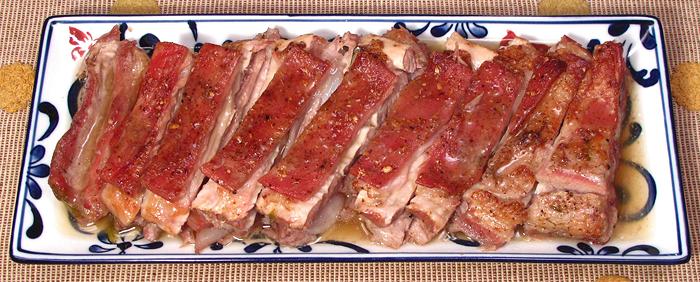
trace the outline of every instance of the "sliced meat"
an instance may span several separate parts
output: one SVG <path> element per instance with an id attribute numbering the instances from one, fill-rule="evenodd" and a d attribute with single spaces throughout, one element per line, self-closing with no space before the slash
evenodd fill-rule
<path id="1" fill-rule="evenodd" d="M 350 170 L 350 181 L 357 194 L 353 207 L 365 218 L 378 227 L 385 227 L 391 224 L 411 198 L 415 187 L 414 183 L 418 168 L 425 158 L 421 158 L 422 153 L 432 144 L 451 116 L 456 104 L 463 100 L 470 100 L 474 98 L 466 93 L 472 73 L 467 53 L 445 51 L 432 54 L 425 72 L 407 85 L 401 92 L 397 101 L 390 110 L 387 120 L 380 128 L 360 157 Z"/>
<path id="2" fill-rule="evenodd" d="M 337 87 L 348 64 L 357 40 L 354 35 L 347 34 L 342 38 L 338 38 L 331 43 L 314 36 L 304 36 L 279 44 L 277 48 L 286 48 L 278 53 L 281 60 L 270 63 L 276 71 L 264 92 L 244 119 L 241 125 L 227 145 L 221 149 L 211 161 L 203 166 L 202 170 L 210 178 L 192 204 L 192 208 L 199 210 L 215 223 L 215 227 L 226 228 L 235 234 L 247 235 L 255 220 L 256 214 L 254 209 L 257 197 L 262 187 L 257 182 L 271 167 L 276 159 L 284 155 L 284 151 L 295 141 L 300 132 L 309 122 L 320 106 Z"/>
<path id="3" fill-rule="evenodd" d="M 445 190 L 432 188 L 417 184 L 415 194 L 406 208 L 413 215 L 413 220 L 408 230 L 408 240 L 418 244 L 425 244 L 429 242 L 442 230 L 461 201 L 459 196 L 448 194 Z"/>
<path id="4" fill-rule="evenodd" d="M 275 71 L 270 71 L 274 50 L 280 38 L 278 30 L 274 29 L 270 29 L 264 33 L 259 35 L 255 39 L 240 41 L 224 44 L 224 47 L 236 50 L 242 53 L 242 57 L 241 66 L 243 70 L 240 89 L 232 99 L 236 106 L 225 115 L 232 115 L 231 121 L 224 133 L 221 140 L 222 147 L 228 142 L 236 130 L 247 113 L 253 106 L 262 93 L 269 82 L 271 75 Z"/>
<path id="5" fill-rule="evenodd" d="M 185 87 L 182 104 L 172 121 L 168 124 L 163 141 L 154 157 L 145 168 L 141 181 L 146 188 L 161 197 L 169 201 L 176 201 L 186 196 L 197 168 L 202 161 L 210 144 L 217 148 L 218 142 L 209 140 L 219 116 L 228 97 L 238 90 L 241 53 L 235 50 L 211 44 L 204 44 L 197 55 L 190 77 Z"/>
<path id="6" fill-rule="evenodd" d="M 505 140 L 489 161 L 481 181 L 473 186 L 463 197 L 463 202 L 455 216 L 451 231 L 461 231 L 471 238 L 480 242 L 483 248 L 492 249 L 499 247 L 511 240 L 515 234 L 515 230 L 524 222 L 525 209 L 535 184 L 534 172 L 538 169 L 540 158 L 549 154 L 549 149 L 557 134 L 566 109 L 576 91 L 586 69 L 590 55 L 581 58 L 577 54 L 587 55 L 586 49 L 566 37 L 553 48 L 554 52 L 536 67 L 526 93 L 510 124 Z"/>
<path id="7" fill-rule="evenodd" d="M 185 83 L 190 74 L 191 67 L 193 60 L 190 50 L 183 46 L 172 43 L 165 42 L 157 44 L 142 83 L 139 89 L 139 96 L 133 109 L 123 123 L 116 128 L 110 143 L 112 153 L 100 173 L 104 180 L 106 186 L 101 195 L 111 212 L 122 226 L 128 226 L 133 222 L 139 210 L 139 205 L 133 203 L 140 203 L 140 199 L 144 189 L 141 185 L 140 180 L 144 167 L 154 155 L 166 130 L 166 126 L 179 105 Z"/>
<path id="8" fill-rule="evenodd" d="M 264 177 L 259 182 L 266 187 L 258 199 L 257 208 L 260 213 L 267 216 L 274 215 L 275 226 L 284 226 L 288 229 L 304 229 L 310 225 L 319 210 L 323 209 L 329 197 L 335 194 L 350 164 L 381 122 L 389 105 L 395 100 L 394 96 L 406 83 L 406 72 L 394 67 L 399 66 L 413 70 L 417 69 L 419 64 L 407 61 L 406 55 L 392 52 L 408 52 L 412 47 L 403 48 L 401 43 L 384 38 L 369 40 L 360 40 L 361 47 L 338 89 L 323 106 L 284 158 Z M 314 236 L 303 236 L 299 238 L 315 238 L 316 233 L 300 230 Z M 294 239 L 295 244 L 309 243 Z M 392 62 L 398 58 L 402 59 L 400 63 Z"/>
<path id="9" fill-rule="evenodd" d="M 302 228 L 295 228 L 283 221 L 278 220 L 274 220 L 267 225 L 263 225 L 262 232 L 269 238 L 282 245 L 293 246 L 297 247 L 309 244 L 318 239 L 318 235 L 329 229 L 337 220 L 340 213 L 344 206 L 344 200 L 345 196 L 339 193 L 334 193 L 319 207 L 313 218 L 309 219 L 308 227 Z"/>
<path id="10" fill-rule="evenodd" d="M 205 161 L 210 159 L 219 147 L 221 133 L 214 136 L 213 131 L 222 132 L 230 121 L 227 112 L 236 107 L 231 97 L 240 89 L 241 61 L 242 53 L 235 49 L 229 49 L 211 44 L 204 44 L 197 55 L 190 77 L 185 87 L 181 106 L 167 127 L 163 140 L 156 153 L 142 173 L 141 184 L 150 191 L 145 194 L 141 215 L 145 220 L 156 224 L 163 230 L 171 234 L 177 234 L 187 219 L 190 205 L 201 185 L 204 177 L 199 168 Z M 171 217 L 169 211 L 178 211 L 175 217 Z"/>
<path id="11" fill-rule="evenodd" d="M 404 211 L 400 213 L 392 223 L 386 226 L 382 227 L 376 225 L 371 221 L 364 221 L 364 225 L 370 236 L 371 241 L 387 247 L 396 249 L 402 246 L 406 232 L 412 221 L 409 212 L 404 210 Z"/>
<path id="12" fill-rule="evenodd" d="M 483 190 L 476 190 L 465 193 L 462 199 L 463 203 L 459 207 L 449 228 L 451 232 L 461 232 L 476 240 L 482 244 L 482 248 L 488 250 L 492 250 L 504 244 L 511 239 L 515 230 L 512 226 L 517 226 L 525 215 L 524 205 L 518 201 L 502 201 L 491 193 Z"/>
<path id="13" fill-rule="evenodd" d="M 248 105 L 253 103 L 262 92 L 267 72 L 269 68 L 271 55 L 279 35 L 276 30 L 272 29 L 256 37 L 256 39 L 231 43 L 224 46 L 241 53 L 240 67 L 244 70 L 240 79 L 240 88 L 235 95 L 227 95 L 222 106 L 222 112 L 219 116 L 215 128 L 212 130 L 210 140 L 224 143 L 230 138 L 245 113 L 252 105 Z M 110 209 L 121 225 L 128 226 L 140 212 L 142 196 L 140 192 L 135 198 L 121 191 L 116 187 L 108 186 L 103 193 L 103 198 L 118 198 L 110 202 L 117 207 Z M 218 147 L 209 146 L 207 155 L 211 155 Z"/>
<path id="14" fill-rule="evenodd" d="M 536 194 L 527 210 L 525 228 L 527 234 L 538 236 L 543 235 L 567 237 L 594 242 L 600 244 L 605 244 L 611 235 L 617 219 L 617 210 L 609 197 L 593 193 L 581 193 L 566 191 L 553 191 Z"/>
<path id="15" fill-rule="evenodd" d="M 487 161 L 506 128 L 523 79 L 521 74 L 513 71 L 503 64 L 496 61 L 488 61 L 483 63 L 476 73 L 469 91 L 471 96 L 481 96 L 479 101 L 473 106 L 464 105 L 450 121 L 447 128 L 427 153 L 428 159 L 422 166 L 416 182 L 421 188 L 408 206 L 408 210 L 416 217 L 410 232 L 412 241 L 421 244 L 427 243 L 444 227 L 459 201 L 459 196 L 480 179 Z"/>
<path id="16" fill-rule="evenodd" d="M 514 102 L 523 79 L 519 73 L 509 70 L 507 66 L 497 62 L 486 61 L 475 75 L 468 95 L 481 98 L 472 108 L 466 104 L 458 111 L 450 121 L 447 128 L 441 135 L 439 141 L 434 144 L 428 152 L 429 159 L 422 167 L 417 182 L 424 186 L 442 189 L 453 195 L 459 195 L 479 180 L 491 152 L 500 138 L 509 120 Z"/>
<path id="17" fill-rule="evenodd" d="M 144 51 L 136 47 L 136 42 L 132 41 L 122 41 L 117 53 L 118 60 L 115 73 L 114 98 L 110 107 L 110 112 L 107 124 L 97 146 L 94 160 L 91 168 L 91 172 L 98 181 L 91 182 L 91 185 L 96 193 L 95 197 L 100 197 L 99 201 L 103 202 L 109 211 L 114 210 L 115 201 L 106 201 L 102 198 L 103 190 L 106 186 L 100 175 L 100 172 L 106 164 L 113 150 L 112 143 L 117 130 L 128 117 L 132 110 L 139 96 L 139 88 L 141 84 L 149 62 L 149 58 Z M 120 201 L 115 204 L 122 205 L 129 205 L 131 199 L 127 197 L 124 202 Z"/>
<path id="18" fill-rule="evenodd" d="M 81 105 L 75 115 L 69 129 L 59 141 L 52 159 L 49 183 L 58 199 L 70 206 L 73 214 L 80 224 L 85 225 L 96 221 L 107 214 L 108 210 L 99 196 L 102 188 L 102 180 L 98 172 L 104 165 L 111 152 L 109 143 L 114 133 L 115 128 L 119 126 L 133 106 L 138 94 L 138 88 L 149 58 L 131 41 L 119 41 L 120 33 L 117 25 L 110 32 L 100 37 L 89 50 L 84 63 L 85 84 L 80 94 Z"/>
<path id="19" fill-rule="evenodd" d="M 535 174 L 538 184 L 528 212 L 525 230 L 528 234 L 545 234 L 586 240 L 601 244 L 608 242 L 617 219 L 616 198 L 613 182 L 620 155 L 618 139 L 622 128 L 622 120 L 626 105 L 626 93 L 623 88 L 625 69 L 621 43 L 607 42 L 595 47 L 592 61 L 578 92 L 569 106 L 559 136 L 555 139 L 552 155 L 544 161 L 541 169 Z M 544 222 L 561 222 L 561 224 L 549 225 Z M 591 222 L 580 221 L 585 218 Z"/>
<path id="20" fill-rule="evenodd" d="M 617 138 L 620 131 L 625 99 L 624 91 L 622 91 L 623 82 L 624 64 L 621 45 L 609 41 L 595 49 L 592 64 L 583 81 L 578 93 L 568 110 L 561 131 L 554 144 L 555 148 L 551 156 L 537 175 L 538 181 L 548 186 L 547 190 L 569 190 L 584 193 L 590 192 L 605 195 L 612 193 L 612 184 L 619 154 Z"/>
<path id="21" fill-rule="evenodd" d="M 450 120 L 450 124 L 437 143 L 433 145 L 428 153 L 429 159 L 422 167 L 417 181 L 418 189 L 408 208 L 415 217 L 409 231 L 409 239 L 419 244 L 426 244 L 443 229 L 460 202 L 460 195 L 480 180 L 492 152 L 500 142 L 507 127 L 518 119 L 518 115 L 524 115 L 531 110 L 543 94 L 543 88 L 551 83 L 561 72 L 564 66 L 562 62 L 549 63 L 544 60 L 543 53 L 525 40 L 516 37 L 510 44 L 498 50 L 493 60 L 484 62 L 479 69 L 470 89 L 482 98 L 474 105 L 466 105 Z M 456 220 L 461 219 L 458 213 Z"/>
<path id="22" fill-rule="evenodd" d="M 296 200 L 307 200 L 321 187 L 329 175 L 333 173 L 345 150 L 362 127 L 392 92 L 396 77 L 391 70 L 384 65 L 384 58 L 379 54 L 375 54 L 365 51 L 360 51 L 353 65 L 338 89 L 322 107 L 296 143 L 290 148 L 290 153 L 265 176 L 259 180 L 265 186 L 289 198 Z"/>

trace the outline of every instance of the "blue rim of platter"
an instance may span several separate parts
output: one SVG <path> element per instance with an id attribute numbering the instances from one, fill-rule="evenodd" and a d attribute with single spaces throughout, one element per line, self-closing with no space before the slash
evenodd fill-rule
<path id="1" fill-rule="evenodd" d="M 650 264 L 681 264 L 689 261 L 691 251 L 685 202 L 681 182 L 681 175 L 673 126 L 674 122 L 664 35 L 661 23 L 657 17 L 646 15 L 579 16 L 559 16 L 551 17 L 517 16 L 419 15 L 383 14 L 361 16 L 337 14 L 300 15 L 278 14 L 255 15 L 233 14 L 205 14 L 199 15 L 62 15 L 48 17 L 43 24 L 37 59 L 37 73 L 34 84 L 35 89 L 30 108 L 16 203 L 14 220 L 11 233 L 10 256 L 14 262 L 31 263 L 88 264 L 97 263 L 159 263 L 182 262 L 366 262 L 389 261 L 471 261 L 585 263 Z M 33 149 L 36 135 L 36 123 L 39 112 L 34 112 L 41 95 L 49 43 L 53 25 L 59 23 L 90 23 L 185 22 L 194 17 L 197 22 L 258 22 L 263 21 L 276 22 L 295 21 L 310 22 L 314 21 L 341 22 L 345 21 L 422 23 L 459 21 L 484 23 L 519 24 L 608 24 L 637 21 L 647 21 L 655 31 L 656 57 L 657 68 L 664 68 L 659 74 L 660 91 L 662 96 L 662 105 L 669 166 L 677 229 L 678 253 L 656 254 L 617 256 L 600 255 L 605 248 L 600 249 L 596 255 L 586 243 L 578 243 L 580 250 L 566 246 L 571 251 L 562 251 L 558 254 L 494 253 L 484 252 L 480 255 L 452 253 L 376 253 L 367 254 L 329 253 L 257 254 L 253 256 L 245 254 L 141 254 L 126 256 L 110 254 L 65 254 L 36 252 L 24 249 L 21 244 L 23 227 L 23 218 L 28 206 L 33 210 L 37 210 L 30 201 L 26 200 L 28 191 L 25 180 L 29 166 L 27 160 L 33 157 L 27 151 Z M 586 256 L 572 255 L 575 252 Z"/>

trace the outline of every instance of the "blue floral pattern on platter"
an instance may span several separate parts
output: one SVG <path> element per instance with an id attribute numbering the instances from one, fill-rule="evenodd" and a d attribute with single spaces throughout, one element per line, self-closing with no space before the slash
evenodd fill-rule
<path id="1" fill-rule="evenodd" d="M 488 30 L 482 25 L 472 22 L 446 22 L 444 23 L 434 24 L 430 30 L 430 34 L 435 38 L 439 38 L 445 36 L 452 30 L 458 33 L 465 38 L 485 38 L 488 34 Z M 414 28 L 410 28 L 403 22 L 396 22 L 393 28 L 405 28 L 411 32 L 414 36 L 419 36 L 425 32 L 433 24 L 430 22 L 425 23 L 422 27 Z"/>
<path id="2" fill-rule="evenodd" d="M 40 145 L 36 145 L 32 150 L 30 154 L 31 158 L 30 159 L 29 175 L 27 178 L 27 185 L 29 194 L 33 199 L 37 200 L 41 198 L 42 194 L 42 189 L 34 178 L 44 178 L 48 177 L 50 169 L 48 165 L 39 163 L 44 156 L 45 152 L 45 148 Z"/>
<path id="3" fill-rule="evenodd" d="M 37 145 L 30 151 L 30 165 L 26 182 L 26 186 L 30 197 L 34 200 L 39 200 L 42 196 L 42 189 L 35 178 L 44 178 L 48 177 L 50 170 L 48 165 L 40 163 L 45 154 L 45 148 L 41 145 Z M 29 199 L 25 199 L 26 203 L 29 205 L 33 220 L 32 224 L 29 227 L 26 232 L 27 237 L 31 239 L 37 239 L 43 232 L 43 221 L 39 211 L 33 202 Z"/>
<path id="4" fill-rule="evenodd" d="M 66 120 L 70 120 L 77 110 L 80 90 L 85 82 L 81 80 L 75 80 L 66 90 L 66 99 L 61 102 L 39 99 L 37 110 L 48 118 L 46 129 L 36 140 L 26 140 L 32 148 L 28 154 L 25 182 L 24 186 L 27 192 L 23 202 L 31 214 L 32 221 L 19 230 L 29 239 L 43 238 L 44 225 L 42 205 L 36 203 L 45 194 L 51 194 L 51 189 L 43 183 L 50 170 L 44 159 L 48 148 L 55 146 L 47 140 L 56 141 L 64 128 Z M 590 39 L 585 46 L 591 50 L 609 35 L 626 47 L 626 65 L 636 84 L 644 88 L 659 87 L 662 73 L 659 66 L 643 68 L 631 54 L 640 50 L 658 51 L 660 35 L 654 20 L 610 20 L 605 31 L 606 35 Z M 273 242 L 254 242 L 236 241 L 225 246 L 217 243 L 211 245 L 207 252 L 224 254 L 237 253 L 250 255 L 267 254 L 283 255 L 298 254 L 302 256 L 332 252 L 351 256 L 348 260 L 355 260 L 351 255 L 383 255 L 372 246 L 334 240 L 322 240 L 314 244 L 295 248 L 283 247 Z M 474 20 L 399 20 L 384 22 L 384 27 L 405 27 L 417 36 L 443 40 L 452 32 L 456 32 L 466 38 L 497 41 L 501 33 L 491 30 L 498 22 Z M 103 232 L 89 235 L 93 242 L 84 251 L 94 255 L 110 255 L 129 256 L 150 253 L 167 254 L 164 250 L 170 243 L 163 241 L 147 242 L 141 234 L 121 236 L 111 239 Z M 618 257 L 614 261 L 627 261 L 622 258 L 633 254 L 635 258 L 641 255 L 662 257 L 668 255 L 653 243 L 646 244 L 594 246 L 582 241 L 574 246 L 561 244 L 541 255 L 576 255 Z M 637 221 L 645 218 L 654 210 L 657 198 L 655 171 L 644 167 L 644 162 L 624 159 L 619 164 L 632 169 L 646 181 L 647 198 L 645 204 L 638 210 L 620 215 L 620 221 Z M 129 20 L 119 22 L 122 39 L 134 39 L 150 56 L 157 42 L 174 41 L 167 31 L 141 30 L 131 36 L 140 22 Z M 202 39 L 201 34 L 208 35 L 212 27 L 206 20 L 183 19 L 177 27 L 183 29 L 180 33 L 190 47 L 196 52 L 206 40 Z M 625 148 L 638 142 L 644 133 L 643 123 L 628 116 L 629 120 L 625 120 L 626 138 L 621 142 Z M 455 246 L 454 250 L 464 250 L 464 254 L 479 253 L 480 244 L 475 241 L 460 238 L 447 234 L 445 241 Z M 96 31 L 81 27 L 85 34 L 97 34 Z M 496 260 L 510 260 L 505 253 Z M 435 258 L 449 258 L 439 253 Z M 224 44 L 232 39 L 219 39 Z M 19 251 L 23 251 L 20 240 L 18 243 Z M 536 255 L 531 260 L 539 260 Z M 13 242 L 16 235 L 13 231 Z M 617 189 L 624 190 L 625 186 Z M 87 41 L 79 43 L 84 45 Z"/>
<path id="5" fill-rule="evenodd" d="M 608 30 L 608 35 L 616 37 L 620 37 L 628 31 L 631 25 L 638 25 L 640 28 L 638 43 L 645 49 L 652 50 L 656 48 L 656 39 L 652 29 L 649 27 L 653 26 L 653 22 L 649 21 L 620 21 L 609 25 Z M 640 85 L 646 88 L 656 85 L 660 78 L 660 71 L 656 68 L 650 70 L 644 69 L 636 70 L 633 66 L 629 58 L 629 54 L 633 47 L 631 43 L 627 44 L 627 41 L 622 41 L 623 45 L 626 45 L 627 51 L 627 56 L 626 65 L 633 79 Z M 597 44 L 600 44 L 600 40 L 596 39 L 591 39 L 587 46 L 591 51 Z"/>
<path id="6" fill-rule="evenodd" d="M 338 246 L 346 248 L 360 254 L 366 254 L 370 253 L 370 251 L 353 243 L 341 241 L 333 240 L 322 240 L 315 243 L 311 245 L 306 245 L 294 248 L 287 248 L 290 249 L 295 249 L 300 252 L 305 253 L 312 252 L 313 246 L 318 245 L 324 245 L 322 244 Z M 234 243 L 240 243 L 244 245 L 243 251 L 248 254 L 256 253 L 265 248 L 269 246 L 273 247 L 271 252 L 275 254 L 280 254 L 284 252 L 282 247 L 279 243 L 275 242 L 258 242 L 246 243 L 243 241 L 234 241 Z M 222 249 L 224 247 L 219 243 L 215 243 L 210 246 L 210 249 L 217 251 Z"/>
<path id="7" fill-rule="evenodd" d="M 130 239 L 126 236 L 118 235 L 118 241 L 111 240 L 105 231 L 102 231 L 97 234 L 97 240 L 103 244 L 94 244 L 89 247 L 89 251 L 92 253 L 105 253 L 119 250 L 118 254 L 121 255 L 126 254 L 126 251 L 133 246 L 140 249 L 149 250 L 153 250 L 161 248 L 164 244 L 160 241 L 147 242 L 138 242 L 144 239 L 143 235 L 139 234 L 134 236 Z"/>
<path id="8" fill-rule="evenodd" d="M 648 255 L 659 255 L 660 251 L 656 248 L 652 246 L 648 245 L 636 245 L 628 248 L 620 254 L 620 248 L 613 246 L 604 246 L 599 249 L 596 252 L 593 247 L 587 243 L 579 242 L 575 247 L 564 245 L 557 247 L 557 250 L 562 253 L 565 253 L 575 255 L 617 255 L 624 256 L 629 254 L 633 252 L 639 252 L 644 253 Z"/>

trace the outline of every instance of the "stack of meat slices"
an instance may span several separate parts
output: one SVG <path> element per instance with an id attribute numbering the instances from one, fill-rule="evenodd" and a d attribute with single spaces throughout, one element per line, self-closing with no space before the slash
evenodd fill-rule
<path id="1" fill-rule="evenodd" d="M 535 186 L 534 174 L 539 166 L 539 161 L 542 156 L 549 154 L 548 149 L 557 133 L 567 106 L 578 88 L 578 84 L 586 70 L 590 56 L 585 49 L 565 37 L 546 55 L 542 54 L 543 58 L 535 68 L 524 98 L 510 123 L 503 142 L 488 162 L 483 159 L 476 165 L 472 165 L 473 173 L 480 176 L 469 183 L 471 189 L 462 195 L 462 203 L 450 229 L 461 231 L 470 237 L 479 241 L 485 248 L 493 248 L 503 245 L 514 236 L 516 227 L 522 224 L 524 211 L 529 199 L 530 190 Z"/>
<path id="2" fill-rule="evenodd" d="M 422 69 L 424 64 L 423 49 L 414 37 L 404 30 L 393 30 L 382 37 L 371 35 L 364 36 L 360 41 L 360 47 L 350 68 L 339 87 L 324 105 L 285 156 L 259 182 L 265 187 L 257 201 L 257 210 L 266 217 L 267 228 L 262 231 L 271 238 L 286 245 L 303 245 L 309 243 L 334 223 L 345 202 L 338 189 L 352 161 L 383 121 L 388 108 L 393 104 L 400 90 L 406 85 L 408 76 Z"/>
<path id="3" fill-rule="evenodd" d="M 196 55 L 184 46 L 166 42 L 157 44 L 150 59 L 132 41 L 121 41 L 118 26 L 98 39 L 85 56 L 81 104 L 68 131 L 59 141 L 52 160 L 49 182 L 57 197 L 68 204 L 80 224 L 88 225 L 111 213 L 118 231 L 139 226 L 147 239 L 154 240 L 163 232 L 180 237 L 199 251 L 215 242 L 223 243 L 261 233 L 283 245 L 302 246 L 313 242 L 339 220 L 358 218 L 372 241 L 395 249 L 407 242 L 427 244 L 445 230 L 466 235 L 490 250 L 505 245 L 522 228 L 526 234 L 569 237 L 603 243 L 609 240 L 616 221 L 615 195 L 612 183 L 619 156 L 618 141 L 625 104 L 623 87 L 624 70 L 621 45 L 611 42 L 597 46 L 593 54 L 566 36 L 553 47 L 532 43 L 511 33 L 496 52 L 475 44 L 453 33 L 445 43 L 445 51 L 431 51 L 406 29 L 393 29 L 382 35 L 345 35 L 329 40 L 310 34 L 284 40 L 274 28 L 252 39 L 218 45 L 204 44 Z"/>
<path id="4" fill-rule="evenodd" d="M 399 247 L 403 241 L 403 234 L 410 221 L 407 214 L 402 211 L 414 193 L 415 172 L 422 162 L 422 154 L 434 141 L 452 115 L 458 104 L 466 102 L 473 98 L 466 91 L 472 76 L 472 71 L 469 53 L 459 48 L 453 48 L 445 51 L 428 54 L 429 59 L 425 71 L 409 83 L 401 92 L 397 101 L 390 110 L 386 121 L 378 130 L 350 171 L 351 176 L 346 183 L 353 187 L 346 189 L 353 191 L 354 202 L 353 207 L 360 215 L 373 240 L 392 247 Z"/>
<path id="5" fill-rule="evenodd" d="M 203 173 L 210 178 L 192 204 L 192 208 L 198 212 L 191 219 L 190 227 L 196 232 L 196 248 L 205 247 L 229 233 L 237 237 L 247 236 L 253 230 L 256 217 L 255 205 L 262 187 L 257 181 L 269 171 L 275 161 L 283 156 L 318 110 L 338 86 L 343 75 L 347 69 L 357 42 L 357 36 L 347 34 L 330 42 L 314 35 L 307 35 L 288 41 L 279 42 L 273 64 L 276 70 L 266 89 L 249 112 L 229 142 L 207 163 L 202 168 Z"/>
<path id="6" fill-rule="evenodd" d="M 524 231 L 529 234 L 563 236 L 605 244 L 610 238 L 617 219 L 616 195 L 613 183 L 619 159 L 619 139 L 621 131 L 621 125 L 626 108 L 627 97 L 623 85 L 626 70 L 624 61 L 622 45 L 610 41 L 595 47 L 591 64 L 566 114 L 559 134 L 554 141 L 553 152 L 542 160 L 541 167 L 535 175 L 538 183 L 528 209 Z"/>
<path id="7" fill-rule="evenodd" d="M 75 114 L 70 128 L 58 142 L 51 163 L 51 172 L 48 180 L 57 198 L 68 204 L 79 223 L 84 225 L 94 222 L 107 215 L 112 206 L 100 199 L 104 178 L 100 174 L 110 158 L 120 150 L 119 145 L 123 130 L 123 125 L 132 117 L 130 113 L 137 100 L 143 100 L 142 96 L 149 95 L 155 84 L 172 76 L 173 80 L 177 80 L 178 73 L 171 69 L 164 69 L 156 75 L 150 70 L 149 78 L 144 79 L 148 69 L 165 68 L 165 58 L 156 57 L 150 65 L 147 54 L 136 47 L 134 41 L 120 41 L 120 30 L 116 25 L 110 32 L 100 37 L 90 49 L 83 64 L 84 85 L 79 95 L 80 106 Z M 180 58 L 168 55 L 170 62 L 185 64 Z M 128 205 L 128 201 L 119 201 L 119 205 Z M 187 78 L 187 72 L 183 72 L 183 77 Z M 160 51 L 168 48 L 161 46 Z"/>

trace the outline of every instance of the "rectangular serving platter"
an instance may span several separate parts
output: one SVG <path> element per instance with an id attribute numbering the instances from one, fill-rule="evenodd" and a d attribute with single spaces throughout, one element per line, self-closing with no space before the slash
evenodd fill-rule
<path id="1" fill-rule="evenodd" d="M 37 64 L 37 72 L 17 195 L 9 256 L 15 261 L 30 263 L 121 263 L 188 262 L 431 261 L 492 261 L 657 264 L 675 264 L 687 262 L 690 256 L 686 214 L 674 139 L 671 100 L 662 27 L 658 19 L 648 16 L 522 17 L 422 15 L 418 16 L 401 15 L 361 16 L 334 15 L 174 15 L 170 16 L 55 16 L 46 20 L 43 28 Z M 194 254 L 193 246 L 184 246 L 174 237 L 150 243 L 134 232 L 113 238 L 104 233 L 80 231 L 72 222 L 63 204 L 56 199 L 47 183 L 50 161 L 56 143 L 69 126 L 77 105 L 77 93 L 81 85 L 76 79 L 83 56 L 94 40 L 116 24 L 120 25 L 124 38 L 138 41 L 141 48 L 150 49 L 157 41 L 170 41 L 195 48 L 202 43 L 217 43 L 250 38 L 270 27 L 278 27 L 286 38 L 311 32 L 327 38 L 349 31 L 360 34 L 373 33 L 380 34 L 395 26 L 404 26 L 431 46 L 440 45 L 453 31 L 480 44 L 496 47 L 509 30 L 534 42 L 553 44 L 566 34 L 588 48 L 609 40 L 623 43 L 630 76 L 626 85 L 630 95 L 630 112 L 625 124 L 623 136 L 623 153 L 617 185 L 621 201 L 619 224 L 612 239 L 604 246 L 572 240 L 520 238 L 495 251 L 482 251 L 476 242 L 449 236 L 423 246 L 407 244 L 399 249 L 386 248 L 363 241 L 324 240 L 301 248 L 281 247 L 273 243 L 257 240 L 236 241 L 226 246 L 214 245 L 200 254 Z"/>

